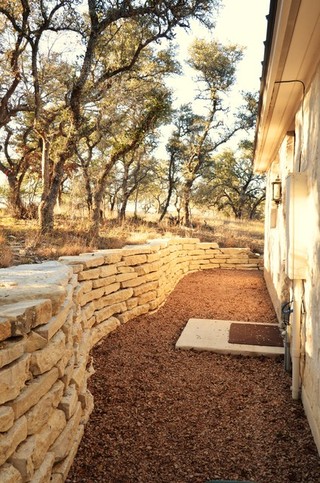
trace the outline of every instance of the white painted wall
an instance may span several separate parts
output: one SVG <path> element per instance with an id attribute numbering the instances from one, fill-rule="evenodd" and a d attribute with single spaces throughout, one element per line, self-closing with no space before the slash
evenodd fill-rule
<path id="1" fill-rule="evenodd" d="M 292 123 L 292 128 L 295 132 L 295 137 L 291 133 L 286 135 L 276 158 L 273 162 L 267 176 L 267 191 L 265 237 L 265 274 L 268 287 L 278 315 L 281 311 L 281 303 L 288 301 L 294 296 L 292 292 L 293 283 L 286 274 L 287 245 L 293 241 L 288 239 L 288 205 L 293 202 L 298 206 L 300 202 L 297 195 L 294 200 L 286 200 L 286 179 L 289 174 L 300 171 L 306 173 L 307 195 L 303 197 L 303 210 L 295 216 L 296 230 L 296 238 L 300 237 L 306 243 L 307 261 L 307 268 L 304 283 L 304 290 L 300 337 L 301 345 L 300 373 L 302 388 L 302 400 L 320 453 L 320 218 L 319 214 L 320 208 L 320 67 L 318 67 L 316 74 L 301 106 Z M 279 174 L 282 181 L 283 190 L 282 203 L 277 207 L 271 200 L 271 184 Z"/>

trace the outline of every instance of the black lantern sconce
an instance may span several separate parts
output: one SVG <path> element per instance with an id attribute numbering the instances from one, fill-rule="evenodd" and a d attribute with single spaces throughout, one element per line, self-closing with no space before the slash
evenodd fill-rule
<path id="1" fill-rule="evenodd" d="M 282 198 L 282 187 L 280 178 L 277 175 L 277 179 L 271 183 L 272 185 L 272 201 L 274 201 L 278 206 L 281 202 Z"/>

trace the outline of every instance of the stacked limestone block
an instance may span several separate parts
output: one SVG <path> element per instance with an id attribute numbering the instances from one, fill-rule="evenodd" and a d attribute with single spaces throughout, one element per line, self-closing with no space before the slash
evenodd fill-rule
<path id="1" fill-rule="evenodd" d="M 118 250 L 104 250 L 72 257 L 61 257 L 60 262 L 50 262 L 39 265 L 27 265 L 0 270 L 0 482 L 63 482 L 66 478 L 84 431 L 84 427 L 93 408 L 92 396 L 87 389 L 87 381 L 93 371 L 90 353 L 92 347 L 120 325 L 140 315 L 157 309 L 162 305 L 179 280 L 190 271 L 218 268 L 231 269 L 262 269 L 262 259 L 247 249 L 222 249 L 215 243 L 202 243 L 196 239 L 155 240 L 140 246 L 128 246 Z"/>
<path id="2" fill-rule="evenodd" d="M 75 315 L 74 292 L 77 285 L 77 279 L 71 268 L 57 262 L 50 262 L 39 265 L 27 265 L 0 270 L 0 447 L 0 479 L 1 483 L 30 481 L 39 483 L 49 481 L 52 474 L 52 481 L 60 482 L 64 481 L 83 433 L 84 424 L 92 408 L 92 401 L 86 390 L 87 373 L 81 380 L 76 378 L 78 369 L 78 362 L 74 348 L 79 329 Z M 74 454 L 69 453 L 72 448 Z"/>

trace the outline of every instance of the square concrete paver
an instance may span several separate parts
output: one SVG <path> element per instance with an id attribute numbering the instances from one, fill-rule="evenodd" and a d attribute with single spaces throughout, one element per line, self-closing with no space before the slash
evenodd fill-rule
<path id="1" fill-rule="evenodd" d="M 210 351 L 225 354 L 238 354 L 250 356 L 258 355 L 275 356 L 284 354 L 284 348 L 280 347 L 261 346 L 240 344 L 232 344 L 228 343 L 230 326 L 232 323 L 247 324 L 250 322 L 238 321 L 232 321 L 208 319 L 199 319 L 191 318 L 187 323 L 176 344 L 176 349 L 192 349 L 202 351 Z M 273 324 L 263 324 L 266 325 L 275 325 Z M 256 324 L 256 322 L 251 323 Z"/>

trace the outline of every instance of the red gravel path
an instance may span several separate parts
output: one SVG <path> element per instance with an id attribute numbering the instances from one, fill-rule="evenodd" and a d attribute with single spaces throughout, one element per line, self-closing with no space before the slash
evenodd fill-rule
<path id="1" fill-rule="evenodd" d="M 290 377 L 284 370 L 282 359 L 250 358 L 218 355 L 211 353 L 175 350 L 175 343 L 189 318 L 194 317 L 265 322 L 277 322 L 268 296 L 261 272 L 229 271 L 216 271 L 191 273 L 180 282 L 163 307 L 154 314 L 143 316 L 121 327 L 102 342 L 93 352 L 96 374 L 90 379 L 90 388 L 95 398 L 95 406 L 67 482 L 108 483 L 203 483 L 210 479 L 234 479 L 254 481 L 258 483 L 320 482 L 319 458 L 300 402 L 291 400 Z"/>

